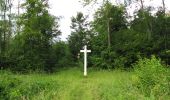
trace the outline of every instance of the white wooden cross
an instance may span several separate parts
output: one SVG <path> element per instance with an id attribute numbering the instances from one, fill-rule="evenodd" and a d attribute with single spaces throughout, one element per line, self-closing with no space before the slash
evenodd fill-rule
<path id="1" fill-rule="evenodd" d="M 80 50 L 80 52 L 84 52 L 84 76 L 87 76 L 87 53 L 90 52 L 91 52 L 91 50 L 87 50 L 87 46 L 85 44 L 84 49 L 85 50 Z"/>

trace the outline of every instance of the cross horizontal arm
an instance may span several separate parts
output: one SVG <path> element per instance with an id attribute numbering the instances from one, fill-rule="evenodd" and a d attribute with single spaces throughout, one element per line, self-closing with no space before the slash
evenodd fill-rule
<path id="1" fill-rule="evenodd" d="M 87 50 L 87 52 L 91 52 L 91 50 Z"/>
<path id="2" fill-rule="evenodd" d="M 86 52 L 84 50 L 80 50 L 80 52 Z"/>

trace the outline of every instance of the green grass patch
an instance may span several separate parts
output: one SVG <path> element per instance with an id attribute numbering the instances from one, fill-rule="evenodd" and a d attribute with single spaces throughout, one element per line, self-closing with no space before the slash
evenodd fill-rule
<path id="1" fill-rule="evenodd" d="M 132 87 L 131 79 L 134 73 L 132 72 L 117 70 L 111 71 L 103 70 L 99 70 L 89 69 L 88 72 L 88 76 L 84 78 L 82 69 L 78 68 L 72 68 L 68 69 L 62 70 L 53 74 L 30 74 L 24 75 L 10 74 L 0 73 L 1 74 L 0 79 L 2 83 L 0 83 L 1 92 L 0 97 L 4 99 L 9 100 L 138 100 L 136 99 L 145 100 L 152 100 L 149 98 L 144 98 L 146 97 Z M 5 82 L 4 80 L 6 80 L 6 84 Z"/>

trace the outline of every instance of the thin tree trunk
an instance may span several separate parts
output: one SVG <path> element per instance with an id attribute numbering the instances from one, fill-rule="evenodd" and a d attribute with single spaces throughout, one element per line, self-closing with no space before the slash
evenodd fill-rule
<path id="1" fill-rule="evenodd" d="M 108 35 L 108 47 L 110 51 L 111 44 L 110 33 L 110 21 L 109 17 L 107 21 L 107 25 L 108 29 L 107 27 Z"/>
<path id="2" fill-rule="evenodd" d="M 165 24 L 164 28 L 165 26 L 165 32 L 164 37 L 165 41 L 164 39 L 165 42 L 164 43 L 165 51 L 168 50 L 167 47 L 167 36 L 168 38 L 167 34 L 167 30 L 166 32 L 167 28 L 167 24 L 166 24 L 167 20 L 166 19 L 168 18 L 163 19 L 165 20 L 164 24 Z M 165 6 L 165 2 L 166 1 L 162 0 L 162 4 L 164 16 L 165 16 L 166 10 Z M 168 55 L 166 59 L 166 64 L 168 64 Z"/>
<path id="3" fill-rule="evenodd" d="M 162 0 L 162 4 L 164 13 L 165 13 L 165 4 L 164 0 Z"/>
<path id="4" fill-rule="evenodd" d="M 18 0 L 18 18 L 20 14 L 20 0 Z M 17 34 L 19 34 L 20 30 L 20 24 L 18 22 L 17 27 Z"/>
<path id="5" fill-rule="evenodd" d="M 1 21 L 0 30 L 0 54 L 1 56 L 2 48 L 2 20 L 0 20 Z M 0 15 L 1 19 L 3 19 L 2 14 L 2 8 L 0 10 Z M 0 5 L 2 6 L 0 7 L 2 7 L 3 3 L 2 5 L 2 1 Z"/>
<path id="6" fill-rule="evenodd" d="M 110 23 L 109 12 L 109 8 L 107 7 L 107 26 L 108 38 L 107 36 L 108 40 L 108 47 L 109 51 L 111 47 L 111 43 L 110 39 L 111 41 L 110 36 Z M 107 5 L 106 6 L 108 6 L 109 2 L 108 0 L 106 1 Z"/>
<path id="7" fill-rule="evenodd" d="M 11 16 L 11 10 L 12 4 L 11 0 L 8 0 L 9 8 L 9 18 L 8 25 L 9 23 L 8 28 L 8 39 L 7 48 L 9 48 L 10 41 L 12 33 L 12 27 L 11 23 L 12 25 Z"/>
<path id="8" fill-rule="evenodd" d="M 6 46 L 6 14 L 7 4 L 6 6 L 7 2 L 6 4 L 7 0 L 5 0 L 4 5 L 4 16 L 3 14 L 4 18 L 3 23 L 4 23 L 3 32 L 4 30 L 3 34 L 4 32 L 3 39 L 3 52 L 5 52 Z"/>
<path id="9" fill-rule="evenodd" d="M 144 9 L 143 0 L 140 0 L 141 4 L 141 9 L 143 10 Z"/>

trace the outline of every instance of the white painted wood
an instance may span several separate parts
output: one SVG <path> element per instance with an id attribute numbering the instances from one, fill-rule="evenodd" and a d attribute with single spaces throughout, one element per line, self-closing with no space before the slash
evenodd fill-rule
<path id="1" fill-rule="evenodd" d="M 90 52 L 91 52 L 91 50 L 87 50 L 87 46 L 85 44 L 84 49 L 85 50 L 81 50 L 79 51 L 84 53 L 84 76 L 87 76 L 87 53 Z"/>

